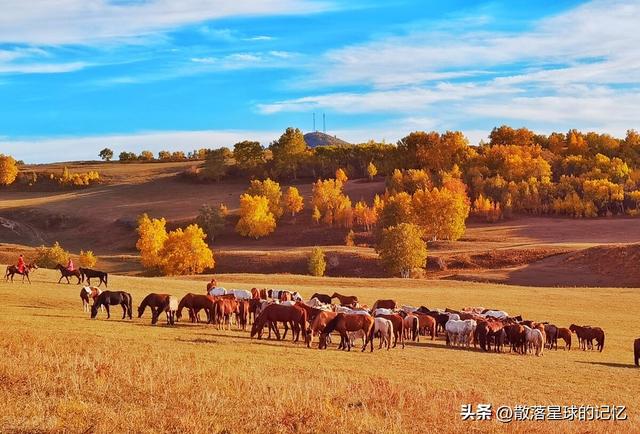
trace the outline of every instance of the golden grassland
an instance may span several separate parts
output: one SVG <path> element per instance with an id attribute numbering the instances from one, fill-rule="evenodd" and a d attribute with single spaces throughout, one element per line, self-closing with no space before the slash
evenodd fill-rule
<path id="1" fill-rule="evenodd" d="M 372 304 L 376 298 L 394 298 L 404 304 L 459 308 L 470 304 L 499 308 L 537 320 L 548 320 L 562 327 L 574 322 L 601 326 L 608 333 L 604 353 L 575 350 L 546 351 L 542 357 L 487 353 L 447 348 L 441 338 L 387 351 L 368 352 L 307 349 L 302 344 L 250 339 L 246 331 L 220 331 L 210 325 L 179 323 L 176 327 L 150 325 L 150 312 L 141 319 L 121 320 L 121 308 L 114 307 L 110 321 L 101 312 L 95 321 L 82 311 L 78 285 L 54 284 L 58 277 L 53 271 L 36 270 L 32 285 L 0 283 L 0 432 L 175 432 L 210 433 L 271 432 L 452 432 L 640 432 L 639 415 L 640 371 L 633 366 L 632 342 L 640 333 L 637 316 L 640 295 L 636 289 L 594 288 L 533 288 L 426 280 L 317 278 L 287 275 L 218 275 L 218 282 L 228 288 L 250 289 L 253 285 L 297 289 L 306 297 L 315 292 L 357 294 L 364 303 Z M 626 422 L 521 422 L 505 425 L 498 422 L 462 422 L 458 412 L 464 403 L 543 405 L 626 404 L 629 418 Z M 181 296 L 188 292 L 203 292 L 204 277 L 175 279 L 110 276 L 110 288 L 127 290 L 133 294 L 134 312 L 142 297 L 150 292 L 166 292 Z"/>

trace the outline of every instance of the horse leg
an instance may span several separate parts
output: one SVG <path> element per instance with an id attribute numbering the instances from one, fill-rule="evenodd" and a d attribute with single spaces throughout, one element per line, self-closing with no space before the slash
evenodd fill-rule
<path id="1" fill-rule="evenodd" d="M 123 314 L 122 319 L 124 320 L 126 317 L 127 311 L 126 302 L 120 303 L 123 310 Z M 155 314 L 153 307 L 152 310 L 152 317 L 156 315 Z"/>
<path id="2" fill-rule="evenodd" d="M 105 308 L 107 313 L 107 319 L 110 319 L 110 309 L 109 304 L 105 304 Z"/>
<path id="3" fill-rule="evenodd" d="M 62 279 L 64 276 L 61 276 L 58 282 L 58 284 L 60 284 Z"/>

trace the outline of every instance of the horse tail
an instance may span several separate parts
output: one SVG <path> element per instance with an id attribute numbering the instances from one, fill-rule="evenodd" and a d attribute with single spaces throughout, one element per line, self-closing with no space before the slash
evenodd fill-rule
<path id="1" fill-rule="evenodd" d="M 416 340 L 418 335 L 419 335 L 419 321 L 418 317 L 414 316 L 413 318 L 412 325 L 411 334 L 412 332 L 412 340 L 414 341 Z"/>
<path id="2" fill-rule="evenodd" d="M 109 286 L 108 285 L 108 273 L 104 273 L 104 279 L 105 287 Z"/>
<path id="3" fill-rule="evenodd" d="M 128 310 L 128 315 L 131 320 L 132 317 L 132 295 L 129 293 L 124 293 L 126 294 Z"/>
<path id="4" fill-rule="evenodd" d="M 635 364 L 636 366 L 640 366 L 640 339 L 636 339 L 634 342 L 634 358 Z"/>
<path id="5" fill-rule="evenodd" d="M 323 334 L 329 334 L 335 330 L 340 319 L 341 320 L 344 316 L 344 314 L 340 313 L 339 313 L 332 319 L 327 323 L 323 331 Z"/>
<path id="6" fill-rule="evenodd" d="M 605 334 L 603 330 L 602 335 L 602 339 L 600 343 L 600 347 L 599 351 L 602 352 L 604 348 L 605 342 Z"/>

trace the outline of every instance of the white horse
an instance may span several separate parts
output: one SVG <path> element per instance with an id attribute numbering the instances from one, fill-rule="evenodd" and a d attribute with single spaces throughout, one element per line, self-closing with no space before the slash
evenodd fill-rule
<path id="1" fill-rule="evenodd" d="M 333 309 L 331 305 L 320 302 L 317 298 L 313 298 L 304 304 L 308 306 L 322 310 L 327 311 L 332 311 Z"/>
<path id="2" fill-rule="evenodd" d="M 178 298 L 170 294 L 167 306 L 165 310 L 167 322 L 167 324 L 174 325 L 177 311 L 178 310 L 179 302 Z"/>
<path id="3" fill-rule="evenodd" d="M 376 308 L 373 312 L 373 316 L 386 315 L 391 315 L 395 314 L 395 311 L 393 309 L 381 308 Z"/>
<path id="4" fill-rule="evenodd" d="M 208 294 L 212 296 L 217 296 L 226 295 L 227 293 L 226 289 L 222 287 L 214 287 L 209 290 Z"/>
<path id="5" fill-rule="evenodd" d="M 376 317 L 374 321 L 374 336 L 379 333 L 380 341 L 379 349 L 382 349 L 383 343 L 386 344 L 387 349 L 389 351 L 393 336 L 393 325 L 391 321 L 385 318 Z"/>
<path id="6" fill-rule="evenodd" d="M 250 291 L 244 290 L 231 290 L 227 292 L 230 293 L 234 295 L 238 300 L 248 300 L 252 298 L 252 295 Z"/>
<path id="7" fill-rule="evenodd" d="M 411 313 L 412 313 L 418 310 L 419 309 L 412 306 L 404 305 L 403 305 L 400 310 L 408 314 Z"/>
<path id="8" fill-rule="evenodd" d="M 449 320 L 460 320 L 460 318 L 459 314 L 453 313 L 448 313 Z"/>
<path id="9" fill-rule="evenodd" d="M 486 312 L 485 312 L 484 316 L 486 317 L 490 317 L 500 319 L 505 319 L 509 317 L 508 313 L 504 311 L 494 310 L 490 310 Z"/>
<path id="10" fill-rule="evenodd" d="M 544 339 L 541 331 L 536 328 L 532 329 L 527 327 L 526 334 L 526 343 L 527 347 L 531 347 L 531 348 L 535 349 L 536 356 L 540 356 L 543 355 L 544 343 Z"/>

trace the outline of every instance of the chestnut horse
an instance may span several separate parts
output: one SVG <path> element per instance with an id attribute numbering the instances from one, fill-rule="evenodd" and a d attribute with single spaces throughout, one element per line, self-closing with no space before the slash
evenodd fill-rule
<path id="1" fill-rule="evenodd" d="M 110 305 L 121 305 L 123 312 L 122 320 L 128 315 L 129 319 L 132 319 L 132 299 L 131 294 L 123 291 L 104 291 L 96 298 L 91 309 L 91 318 L 94 319 L 97 315 L 99 306 L 104 306 L 106 310 L 108 320 L 110 317 Z"/>
<path id="2" fill-rule="evenodd" d="M 562 338 L 565 342 L 565 349 L 570 351 L 572 343 L 572 336 L 571 331 L 567 328 L 558 328 L 557 331 L 557 338 Z M 556 341 L 556 348 L 557 346 L 557 339 Z"/>
<path id="3" fill-rule="evenodd" d="M 182 311 L 185 307 L 188 309 L 191 322 L 199 322 L 199 318 L 198 314 L 200 310 L 204 309 L 207 316 L 207 320 L 210 321 L 214 311 L 214 301 L 207 295 L 188 293 L 180 300 L 175 318 L 179 321 L 182 317 Z"/>
<path id="4" fill-rule="evenodd" d="M 246 330 L 247 325 L 250 319 L 250 300 L 238 300 L 237 319 L 238 325 L 242 330 Z M 256 299 L 251 299 L 254 300 Z"/>
<path id="5" fill-rule="evenodd" d="M 310 348 L 313 337 L 319 334 L 322 336 L 321 334 L 324 330 L 327 324 L 337 316 L 337 313 L 332 311 L 319 311 L 311 323 L 307 333 L 306 343 L 308 348 Z M 327 342 L 321 340 L 319 343 L 318 349 L 326 348 Z"/>
<path id="6" fill-rule="evenodd" d="M 382 300 L 377 300 L 372 307 L 372 312 L 376 310 L 375 309 L 379 308 L 392 309 L 396 309 L 397 305 L 397 301 L 390 299 L 380 299 Z"/>
<path id="7" fill-rule="evenodd" d="M 90 300 L 96 301 L 94 300 L 101 294 L 101 290 L 96 287 L 86 286 L 81 288 L 80 295 L 83 305 L 83 312 L 90 312 Z M 103 311 L 104 309 L 102 306 L 101 308 Z"/>
<path id="8" fill-rule="evenodd" d="M 285 325 L 285 336 L 288 322 L 292 325 L 292 331 L 294 343 L 299 341 L 300 332 L 302 332 L 303 338 L 307 342 L 307 331 L 306 326 L 307 318 L 307 314 L 305 310 L 297 306 L 288 306 L 277 304 L 270 304 L 263 309 L 256 319 L 252 327 L 250 336 L 252 338 L 257 335 L 258 339 L 262 339 L 262 331 L 265 325 L 274 328 L 277 340 L 280 340 L 280 334 L 275 324 L 282 321 Z"/>
<path id="9" fill-rule="evenodd" d="M 80 271 L 76 269 L 77 270 L 70 271 L 65 267 L 61 264 L 57 264 L 55 268 L 61 272 L 61 276 L 58 282 L 59 283 L 61 283 L 61 281 L 64 277 L 66 279 L 68 284 L 70 284 L 69 276 L 70 277 L 71 277 L 75 276 L 78 280 L 77 284 L 81 284 L 81 275 Z"/>
<path id="10" fill-rule="evenodd" d="M 336 298 L 339 300 L 341 305 L 346 306 L 355 306 L 358 302 L 358 297 L 356 296 L 345 296 L 340 294 L 336 292 L 335 291 L 331 297 L 331 299 Z"/>
<path id="11" fill-rule="evenodd" d="M 431 336 L 431 340 L 435 340 L 436 334 L 436 320 L 430 315 L 417 312 L 414 312 L 414 315 L 418 317 L 419 323 L 419 332 L 425 335 L 427 334 L 427 331 Z"/>
<path id="12" fill-rule="evenodd" d="M 35 263 L 31 263 L 24 266 L 23 272 L 20 272 L 17 266 L 13 265 L 7 266 L 6 270 L 5 279 L 8 282 L 10 278 L 11 283 L 13 283 L 13 279 L 15 274 L 22 275 L 22 282 L 24 284 L 25 276 L 29 284 L 31 284 L 30 280 L 29 275 L 32 270 L 38 269 L 38 267 Z"/>
<path id="13" fill-rule="evenodd" d="M 526 336 L 526 331 L 525 327 L 519 324 L 510 324 L 504 327 L 504 328 L 511 347 L 511 351 L 520 352 L 521 354 L 525 354 Z"/>
<path id="14" fill-rule="evenodd" d="M 138 309 L 138 318 L 141 318 L 148 305 L 150 309 L 152 314 L 152 319 L 151 324 L 156 325 L 159 314 L 165 310 L 160 310 L 161 307 L 166 307 L 168 303 L 169 294 L 164 294 L 150 293 L 143 299 Z"/>
<path id="15" fill-rule="evenodd" d="M 230 330 L 231 326 L 231 318 L 232 314 L 237 312 L 238 308 L 238 303 L 236 299 L 226 298 L 220 298 L 215 299 L 214 315 L 210 318 L 211 322 L 216 323 L 219 329 L 224 328 L 225 323 L 227 325 L 227 329 Z"/>
<path id="16" fill-rule="evenodd" d="M 328 335 L 335 330 L 341 335 L 341 342 L 338 348 L 349 351 L 351 350 L 351 343 L 347 332 L 354 332 L 362 330 L 364 332 L 366 339 L 361 351 L 365 351 L 367 344 L 370 343 L 370 351 L 373 352 L 374 328 L 374 318 L 368 315 L 350 314 L 339 313 L 331 320 L 327 324 L 321 334 L 320 344 L 325 343 L 325 349 Z"/>

